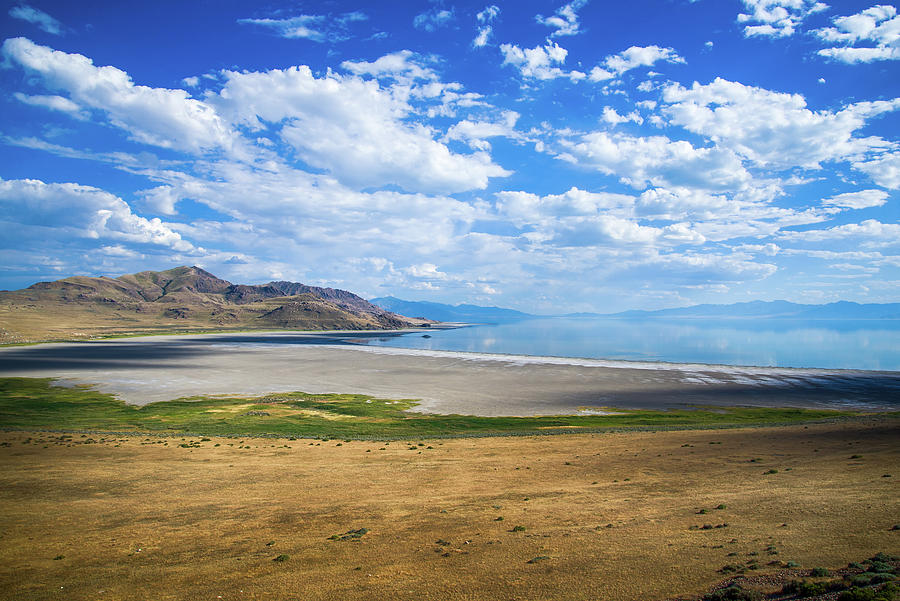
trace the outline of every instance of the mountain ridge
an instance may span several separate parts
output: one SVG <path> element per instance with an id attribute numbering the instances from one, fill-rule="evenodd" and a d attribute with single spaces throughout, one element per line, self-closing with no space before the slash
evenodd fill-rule
<path id="1" fill-rule="evenodd" d="M 474 321 L 482 323 L 504 323 L 525 319 L 566 317 L 577 318 L 651 318 L 720 319 L 749 319 L 753 318 L 784 319 L 900 319 L 900 303 L 871 303 L 863 304 L 850 301 L 840 301 L 824 304 L 804 304 L 781 300 L 775 301 L 751 301 L 727 304 L 700 304 L 687 307 L 653 310 L 632 310 L 614 313 L 598 313 L 586 312 L 550 315 L 537 315 L 499 307 L 485 307 L 464 304 L 452 305 L 427 301 L 408 301 L 389 296 L 370 299 L 370 302 L 387 310 L 443 321 Z"/>
<path id="2" fill-rule="evenodd" d="M 162 271 L 146 271 L 115 277 L 75 276 L 47 282 L 38 282 L 22 290 L 0 292 L 0 343 L 28 342 L 55 339 L 73 339 L 122 334 L 155 333 L 177 330 L 210 331 L 229 329 L 395 329 L 423 325 L 422 320 L 412 320 L 378 307 L 349 291 L 311 286 L 295 282 L 275 281 L 260 285 L 233 284 L 197 266 L 182 266 Z"/>
<path id="3" fill-rule="evenodd" d="M 485 323 L 504 323 L 540 317 L 515 310 L 498 307 L 486 307 L 468 304 L 452 305 L 427 301 L 406 301 L 392 296 L 370 299 L 370 303 L 392 312 L 439 321 L 448 322 Z"/>

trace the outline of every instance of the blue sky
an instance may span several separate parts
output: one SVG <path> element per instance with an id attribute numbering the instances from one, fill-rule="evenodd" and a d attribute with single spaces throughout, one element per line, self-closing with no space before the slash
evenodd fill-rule
<path id="1" fill-rule="evenodd" d="M 279 279 L 344 288 L 366 296 L 501 305 L 533 312 L 606 311 L 756 300 L 900 302 L 900 19 L 897 3 L 799 0 L 666 0 L 542 2 L 213 2 L 102 3 L 37 2 L 3 4 L 0 28 L 0 287 L 10 289 L 70 275 L 112 275 L 195 264 L 236 283 L 259 283 Z"/>

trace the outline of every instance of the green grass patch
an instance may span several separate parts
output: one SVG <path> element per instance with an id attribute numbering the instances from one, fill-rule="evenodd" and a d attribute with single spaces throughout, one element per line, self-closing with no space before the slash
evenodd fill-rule
<path id="1" fill-rule="evenodd" d="M 491 417 L 421 414 L 408 411 L 418 405 L 416 400 L 384 400 L 363 395 L 341 394 L 316 395 L 299 392 L 273 394 L 255 398 L 199 397 L 152 403 L 141 407 L 129 405 L 109 394 L 101 393 L 88 387 L 56 387 L 51 378 L 0 378 L 0 427 L 12 429 L 55 429 L 187 433 L 198 435 L 263 435 L 354 439 L 365 438 L 403 439 L 449 436 L 551 433 L 629 429 L 683 429 L 788 424 L 857 416 L 856 412 L 781 408 L 722 407 L 659 411 L 622 410 L 618 415 L 596 415 L 521 417 Z"/>

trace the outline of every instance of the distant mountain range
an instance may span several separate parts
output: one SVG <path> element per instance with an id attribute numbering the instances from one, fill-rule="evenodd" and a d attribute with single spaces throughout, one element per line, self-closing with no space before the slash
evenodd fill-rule
<path id="1" fill-rule="evenodd" d="M 681 308 L 650 311 L 634 310 L 611 314 L 577 313 L 562 315 L 535 315 L 509 309 L 471 305 L 451 305 L 438 303 L 407 301 L 392 297 L 374 298 L 370 302 L 386 310 L 406 315 L 442 321 L 477 323 L 507 323 L 526 319 L 560 317 L 608 318 L 612 319 L 641 318 L 647 319 L 668 318 L 701 319 L 748 319 L 752 318 L 808 320 L 821 319 L 900 319 L 900 303 L 878 304 L 862 304 L 844 301 L 820 305 L 797 304 L 785 301 L 757 301 L 720 305 L 704 304 Z"/>
<path id="2" fill-rule="evenodd" d="M 533 315 L 510 309 L 495 307 L 487 307 L 467 304 L 453 305 L 422 301 L 406 301 L 391 296 L 372 299 L 369 302 L 385 310 L 411 317 L 420 317 L 426 319 L 447 322 L 486 323 L 504 323 L 537 317 Z"/>
<path id="3" fill-rule="evenodd" d="M 198 267 L 179 267 L 161 272 L 147 271 L 115 278 L 78 276 L 50 282 L 41 282 L 19 291 L 0 291 L 0 343 L 86 338 L 102 335 L 167 332 L 181 330 L 278 329 L 320 330 L 325 329 L 395 329 L 422 324 L 421 320 L 410 320 L 374 305 L 350 292 L 283 281 L 275 281 L 262 285 L 231 284 Z"/>
<path id="4" fill-rule="evenodd" d="M 731 319 L 744 318 L 793 319 L 802 320 L 825 319 L 900 319 L 900 303 L 876 304 L 865 304 L 843 301 L 820 305 L 797 304 L 785 301 L 753 301 L 724 305 L 703 304 L 682 308 L 651 311 L 627 311 L 602 317 L 639 318 L 665 318 L 669 317 L 690 318 L 727 318 Z"/>

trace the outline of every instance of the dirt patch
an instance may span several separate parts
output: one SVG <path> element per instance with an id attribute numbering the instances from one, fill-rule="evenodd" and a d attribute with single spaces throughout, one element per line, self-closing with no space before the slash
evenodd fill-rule
<path id="1" fill-rule="evenodd" d="M 835 569 L 882 551 L 897 555 L 900 547 L 898 500 L 900 422 L 885 421 L 719 431 L 650 432 L 390 442 L 210 438 L 115 437 L 95 434 L 3 433 L 0 441 L 0 599 L 298 599 L 323 600 L 602 599 L 610 601 L 647 601 L 704 594 L 728 576 L 721 572 L 726 565 L 741 565 L 749 578 L 784 570 L 769 561 Z M 364 530 L 366 534 L 337 541 L 328 538 Z"/>

